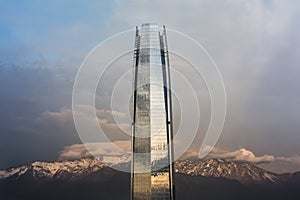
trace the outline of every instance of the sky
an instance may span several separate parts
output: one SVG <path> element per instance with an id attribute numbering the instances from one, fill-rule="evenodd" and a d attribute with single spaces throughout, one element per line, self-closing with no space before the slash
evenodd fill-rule
<path id="1" fill-rule="evenodd" d="M 72 100 L 72 90 L 76 73 L 87 54 L 99 43 L 112 35 L 132 28 L 146 22 L 155 22 L 189 35 L 204 46 L 217 64 L 224 81 L 227 97 L 227 114 L 223 132 L 210 156 L 254 162 L 267 169 L 279 172 L 300 171 L 300 123 L 300 92 L 299 66 L 300 60 L 300 2 L 295 0 L 280 1 L 272 0 L 255 0 L 251 1 L 239 0 L 194 0 L 186 1 L 172 0 L 148 1 L 127 0 L 97 1 L 62 0 L 44 1 L 31 0 L 19 2 L 2 0 L 0 10 L 0 163 L 0 169 L 32 162 L 36 160 L 50 161 L 65 158 L 74 151 L 79 155 L 83 155 L 82 148 L 76 149 L 81 142 L 78 136 L 73 122 L 71 106 Z M 102 122 L 112 134 L 119 131 L 115 126 L 110 114 L 102 109 L 108 106 L 100 103 L 99 114 L 103 117 Z M 186 155 L 195 156 L 201 146 L 201 132 Z M 208 116 L 206 112 L 208 99 L 203 99 L 204 118 L 199 133 L 206 129 Z M 178 61 L 173 54 L 173 65 L 184 70 L 186 63 Z M 124 56 L 119 62 L 127 62 L 131 68 L 132 58 Z M 114 140 L 128 140 L 128 137 L 121 137 Z M 185 130 L 188 137 L 189 130 Z"/>

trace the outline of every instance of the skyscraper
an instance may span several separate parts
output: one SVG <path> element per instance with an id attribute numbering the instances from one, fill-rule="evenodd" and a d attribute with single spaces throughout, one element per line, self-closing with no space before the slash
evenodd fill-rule
<path id="1" fill-rule="evenodd" d="M 173 137 L 172 126 L 172 110 L 170 80 L 170 72 L 166 32 L 165 27 L 159 27 L 155 24 L 148 23 L 136 28 L 134 58 L 133 103 L 132 143 L 131 195 L 131 199 L 135 200 L 162 199 L 174 200 L 173 169 L 173 147 L 171 142 Z"/>

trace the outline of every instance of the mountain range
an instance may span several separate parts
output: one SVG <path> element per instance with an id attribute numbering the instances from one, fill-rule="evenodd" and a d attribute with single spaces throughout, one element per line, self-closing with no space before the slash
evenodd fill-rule
<path id="1" fill-rule="evenodd" d="M 130 189 L 130 174 L 116 170 L 105 165 L 96 159 L 88 158 L 78 160 L 50 162 L 35 162 L 31 164 L 18 167 L 14 167 L 0 171 L 0 200 L 28 200 L 43 199 L 47 200 L 108 199 L 129 199 Z M 175 193 L 176 199 L 263 199 L 300 199 L 300 173 L 280 174 L 273 173 L 258 167 L 250 163 L 224 160 L 211 158 L 204 160 L 179 160 L 174 163 L 175 175 Z M 130 163 L 122 163 L 122 167 L 130 167 Z"/>

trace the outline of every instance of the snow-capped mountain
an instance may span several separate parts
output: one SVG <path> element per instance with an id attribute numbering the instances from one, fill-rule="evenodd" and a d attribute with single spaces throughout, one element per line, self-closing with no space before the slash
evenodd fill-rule
<path id="1" fill-rule="evenodd" d="M 7 170 L 0 171 L 0 179 L 4 179 L 15 175 L 20 176 L 26 173 L 29 169 L 29 167 L 27 166 L 22 166 L 20 167 L 7 169 Z"/>
<path id="2" fill-rule="evenodd" d="M 0 179 L 3 179 L 11 177 L 15 177 L 17 178 L 26 174 L 31 174 L 35 178 L 42 178 L 57 179 L 66 178 L 71 179 L 78 178 L 91 173 L 96 172 L 103 168 L 107 167 L 97 159 L 85 158 L 87 159 L 83 159 L 72 161 L 48 162 L 35 162 L 28 166 L 23 166 L 14 168 L 10 168 L 6 170 L 0 171 Z"/>
<path id="3" fill-rule="evenodd" d="M 270 172 L 248 163 L 242 162 L 226 161 L 222 159 L 215 159 L 202 160 L 184 160 L 176 161 L 174 165 L 175 171 L 177 173 L 194 176 L 215 177 L 221 177 L 232 180 L 236 180 L 243 184 L 254 183 L 278 183 L 285 180 L 283 176 Z M 12 177 L 18 178 L 27 174 L 35 178 L 60 179 L 74 180 L 101 170 L 110 169 L 97 159 L 87 158 L 73 161 L 45 162 L 35 162 L 30 165 L 7 169 L 7 170 L 0 171 L 0 179 L 6 179 Z"/>
<path id="4" fill-rule="evenodd" d="M 175 172 L 180 173 L 186 174 L 194 176 L 199 176 L 199 175 L 207 177 L 221 177 L 226 178 L 232 180 L 236 180 L 240 182 L 245 184 L 254 182 L 259 183 L 266 183 L 270 182 L 277 183 L 283 181 L 283 176 L 267 171 L 256 166 L 245 162 L 228 161 L 221 159 L 216 159 L 213 158 L 205 160 L 187 160 L 179 161 L 175 162 Z"/>
<path id="5" fill-rule="evenodd" d="M 106 166 L 98 159 L 85 158 L 81 160 L 53 162 L 35 162 L 29 165 L 11 168 L 6 170 L 0 171 L 0 199 L 7 200 L 64 200 L 68 199 L 77 200 L 88 199 L 92 200 L 101 199 L 117 200 L 126 199 L 130 199 L 130 174 L 116 170 Z M 261 200 L 270 199 L 274 200 L 291 199 L 300 199 L 300 173 L 281 175 L 275 174 L 248 163 L 227 161 L 220 159 L 208 159 L 206 160 L 186 160 L 176 161 L 174 166 L 176 174 L 174 174 L 176 199 L 203 200 L 217 199 L 246 200 Z M 130 162 L 117 164 L 121 167 L 128 167 L 130 170 Z M 113 159 L 109 159 L 113 161 L 117 161 Z"/>

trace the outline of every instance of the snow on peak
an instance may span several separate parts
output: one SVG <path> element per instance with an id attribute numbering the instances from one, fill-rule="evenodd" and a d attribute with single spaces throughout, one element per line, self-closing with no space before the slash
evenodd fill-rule
<path id="1" fill-rule="evenodd" d="M 104 167 L 104 163 L 103 165 L 99 160 L 95 159 L 85 158 L 87 159 L 83 159 L 72 161 L 63 161 L 48 163 L 50 162 L 35 162 L 31 164 L 33 171 L 33 176 L 36 177 L 45 177 L 52 178 L 57 176 L 58 177 L 68 174 L 71 174 L 77 176 L 84 175 L 82 174 L 94 172 Z"/>
<path id="2" fill-rule="evenodd" d="M 23 167 L 11 168 L 7 170 L 0 171 L 0 179 L 4 179 L 8 177 L 16 175 L 20 176 L 26 173 L 29 169 L 29 167 L 27 166 L 21 166 Z"/>
<path id="3" fill-rule="evenodd" d="M 43 177 L 48 178 L 59 178 L 63 176 L 71 175 L 73 177 L 78 177 L 85 174 L 98 171 L 99 170 L 105 166 L 105 165 L 100 162 L 100 161 L 96 159 L 86 158 L 87 159 L 82 159 L 73 161 L 69 161 L 47 162 L 39 162 L 41 161 L 34 162 L 29 166 L 23 166 L 15 168 L 11 168 L 6 170 L 0 171 L 0 179 L 3 179 L 16 175 L 20 176 L 30 171 L 35 178 L 39 178 Z"/>
<path id="4" fill-rule="evenodd" d="M 280 177 L 276 174 L 267 171 L 251 164 L 243 162 L 228 161 L 221 159 L 212 158 L 205 160 L 184 160 L 175 162 L 175 172 L 197 176 L 199 175 L 207 177 L 222 177 L 233 180 L 236 180 L 242 183 L 261 182 L 259 183 L 270 182 L 279 182 Z"/>
<path id="5" fill-rule="evenodd" d="M 217 177 L 221 177 L 238 181 L 245 184 L 256 182 L 257 183 L 266 183 L 271 182 L 275 183 L 281 181 L 281 176 L 267 171 L 251 164 L 245 162 L 231 161 L 220 159 L 210 158 L 212 159 L 200 160 L 179 160 L 174 163 L 175 172 L 194 176 Z M 126 156 L 115 158 L 114 155 L 97 159 L 87 158 L 78 160 L 70 161 L 46 162 L 35 162 L 28 166 L 23 166 L 15 168 L 11 168 L 0 172 L 0 179 L 4 179 L 13 176 L 20 176 L 28 173 L 35 178 L 61 179 L 72 180 L 98 171 L 102 169 L 106 169 L 107 163 L 110 166 L 121 163 L 126 163 L 130 165 L 130 157 Z"/>

